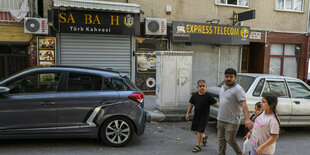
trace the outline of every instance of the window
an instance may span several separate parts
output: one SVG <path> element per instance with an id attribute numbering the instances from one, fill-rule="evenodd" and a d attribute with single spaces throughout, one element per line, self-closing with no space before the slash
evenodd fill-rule
<path id="1" fill-rule="evenodd" d="M 264 85 L 265 79 L 261 79 L 257 85 L 253 93 L 253 96 L 260 96 L 260 95 L 262 91 L 262 89 Z"/>
<path id="2" fill-rule="evenodd" d="M 0 0 L 0 12 L 10 12 L 10 9 L 20 9 L 21 5 L 22 4 L 24 0 Z"/>
<path id="3" fill-rule="evenodd" d="M 254 77 L 244 76 L 238 76 L 237 74 L 237 78 L 236 82 L 243 88 L 246 93 L 250 87 L 255 79 Z"/>
<path id="4" fill-rule="evenodd" d="M 291 92 L 292 97 L 295 98 L 308 98 L 309 100 L 310 96 L 310 91 L 304 84 L 297 82 L 288 82 L 289 87 Z"/>
<path id="5" fill-rule="evenodd" d="M 300 58 L 300 45 L 290 44 L 271 44 L 270 53 L 270 62 L 269 73 L 275 75 L 283 75 L 293 77 L 297 77 L 299 60 Z"/>
<path id="6" fill-rule="evenodd" d="M 271 92 L 275 93 L 278 97 L 288 98 L 288 92 L 285 84 L 284 81 L 267 81 L 265 84 L 264 88 L 263 93 L 267 92 Z"/>
<path id="7" fill-rule="evenodd" d="M 303 0 L 277 0 L 276 3 L 276 8 L 277 10 L 292 11 L 297 11 L 302 12 L 303 10 Z"/>
<path id="8" fill-rule="evenodd" d="M 236 82 L 243 88 L 246 93 L 250 87 L 255 79 L 254 77 L 239 75 L 237 75 L 237 79 Z M 226 81 L 225 80 L 221 82 L 218 86 L 218 87 L 222 87 L 225 83 L 226 85 Z"/>
<path id="9" fill-rule="evenodd" d="M 58 87 L 59 82 L 61 75 L 61 73 L 35 73 L 37 74 L 33 74 L 27 75 L 24 77 L 15 81 L 11 82 L 6 85 L 9 89 L 10 87 L 10 93 L 16 94 L 17 93 L 28 93 L 47 92 L 56 92 Z"/>
<path id="10" fill-rule="evenodd" d="M 115 89 L 116 87 L 116 90 L 121 91 L 126 91 L 130 90 L 128 86 L 124 83 L 122 79 L 114 78 L 113 79 L 112 77 L 111 82 Z"/>
<path id="11" fill-rule="evenodd" d="M 241 6 L 248 7 L 249 5 L 249 0 L 216 0 L 216 4 L 232 5 Z"/>
<path id="12" fill-rule="evenodd" d="M 67 91 L 91 91 L 102 90 L 102 78 L 99 76 L 86 74 L 80 73 L 70 73 L 69 76 L 67 87 Z"/>

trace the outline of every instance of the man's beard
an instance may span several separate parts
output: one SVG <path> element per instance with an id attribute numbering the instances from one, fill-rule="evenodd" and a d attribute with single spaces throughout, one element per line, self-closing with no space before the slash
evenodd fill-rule
<path id="1" fill-rule="evenodd" d="M 231 82 L 233 81 L 226 81 L 226 85 L 229 86 L 233 85 L 234 83 Z"/>

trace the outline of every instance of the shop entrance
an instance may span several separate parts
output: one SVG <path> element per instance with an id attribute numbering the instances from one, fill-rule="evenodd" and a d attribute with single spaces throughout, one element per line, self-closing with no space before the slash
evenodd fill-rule
<path id="1" fill-rule="evenodd" d="M 28 45 L 0 45 L 0 79 L 2 79 L 16 73 L 21 71 L 27 68 L 28 66 L 28 58 L 27 53 Z"/>
<path id="2" fill-rule="evenodd" d="M 243 46 L 242 59 L 241 73 L 264 73 L 264 51 L 265 47 L 263 43 L 252 43 L 251 41 L 250 45 Z"/>

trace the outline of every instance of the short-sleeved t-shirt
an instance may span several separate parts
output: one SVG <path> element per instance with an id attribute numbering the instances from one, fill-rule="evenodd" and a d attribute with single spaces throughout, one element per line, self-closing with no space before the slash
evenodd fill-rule
<path id="1" fill-rule="evenodd" d="M 279 134 L 280 127 L 275 115 L 274 114 L 266 115 L 264 110 L 255 120 L 254 125 L 253 131 L 251 135 L 250 140 L 256 149 L 268 140 L 271 135 L 278 134 Z M 274 154 L 276 145 L 276 142 L 274 142 L 266 148 L 264 149 L 263 153 L 266 154 Z"/>
<path id="2" fill-rule="evenodd" d="M 212 105 L 216 103 L 217 102 L 210 94 L 206 93 L 202 95 L 198 95 L 200 94 L 197 92 L 196 93 L 192 95 L 189 101 L 190 103 L 194 105 L 194 117 L 192 121 L 193 124 L 204 125 L 206 125 L 208 120 L 210 108 L 210 105 Z"/>
<path id="3" fill-rule="evenodd" d="M 239 84 L 235 83 L 234 85 L 226 89 L 225 85 L 222 86 L 220 91 L 219 100 L 219 107 L 217 120 L 221 121 L 234 124 L 240 124 L 240 120 L 242 111 L 242 108 L 239 102 L 246 101 L 246 98 L 245 93 L 243 89 Z"/>

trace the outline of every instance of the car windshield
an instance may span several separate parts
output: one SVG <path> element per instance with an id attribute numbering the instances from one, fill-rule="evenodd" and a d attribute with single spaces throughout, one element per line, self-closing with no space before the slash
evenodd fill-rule
<path id="1" fill-rule="evenodd" d="M 251 85 L 255 79 L 256 78 L 248 76 L 242 75 L 237 75 L 237 82 L 245 91 L 246 92 L 247 92 Z M 225 84 L 225 80 L 221 82 L 218 86 L 219 87 L 223 86 Z"/>

